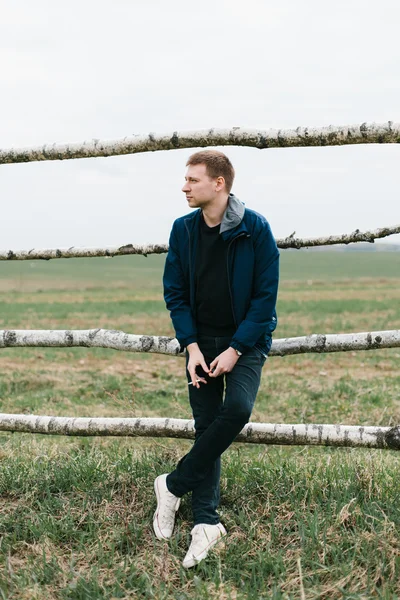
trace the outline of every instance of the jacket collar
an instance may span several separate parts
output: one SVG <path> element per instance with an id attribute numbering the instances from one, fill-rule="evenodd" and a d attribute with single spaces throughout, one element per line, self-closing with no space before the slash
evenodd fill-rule
<path id="1" fill-rule="evenodd" d="M 245 209 L 244 203 L 237 198 L 234 194 L 230 193 L 228 199 L 228 205 L 225 211 L 221 222 L 220 233 L 225 241 L 232 238 L 238 233 L 247 232 L 247 229 L 243 221 Z M 200 208 L 191 214 L 185 221 L 187 221 L 189 226 L 193 228 L 199 221 L 201 210 Z"/>
<path id="2" fill-rule="evenodd" d="M 245 210 L 245 206 L 234 194 L 230 193 L 228 199 L 228 205 L 222 219 L 220 229 L 220 234 L 221 234 L 236 227 L 242 222 Z"/>

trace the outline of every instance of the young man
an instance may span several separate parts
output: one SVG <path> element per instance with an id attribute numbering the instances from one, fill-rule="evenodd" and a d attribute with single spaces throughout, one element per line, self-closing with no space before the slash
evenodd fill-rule
<path id="1" fill-rule="evenodd" d="M 276 306 L 279 272 L 279 253 L 268 223 L 263 216 L 246 207 L 231 192 L 235 172 L 226 154 L 215 150 L 205 150 L 191 155 L 187 163 L 186 182 L 182 189 L 190 207 L 199 209 L 175 220 L 172 228 L 163 279 L 164 296 L 181 349 L 186 348 L 186 368 L 190 402 L 195 424 L 195 442 L 189 453 L 180 460 L 173 472 L 158 476 L 154 483 L 157 502 L 153 525 L 157 539 L 168 539 L 172 535 L 176 513 L 183 495 L 191 490 L 194 526 L 191 532 L 192 541 L 183 563 L 186 568 L 196 565 L 207 556 L 208 552 L 226 533 L 217 513 L 220 495 L 220 456 L 230 445 L 249 420 L 260 383 L 261 372 L 272 343 L 271 336 L 277 325 Z"/>

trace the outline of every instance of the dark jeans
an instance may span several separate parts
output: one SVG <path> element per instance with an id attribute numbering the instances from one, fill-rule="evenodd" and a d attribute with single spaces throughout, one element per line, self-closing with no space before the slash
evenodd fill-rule
<path id="1" fill-rule="evenodd" d="M 216 524 L 220 522 L 217 510 L 220 498 L 220 456 L 231 444 L 250 418 L 259 386 L 263 366 L 267 357 L 255 346 L 254 348 L 240 356 L 232 371 L 216 378 L 211 378 L 198 366 L 196 372 L 207 380 L 207 384 L 201 383 L 199 389 L 189 385 L 189 397 L 195 423 L 195 442 L 188 454 L 181 458 L 174 471 L 167 476 L 167 488 L 176 496 L 180 497 L 192 490 L 192 507 L 195 526 L 199 523 Z M 198 343 L 208 367 L 214 358 L 229 347 L 231 337 L 199 336 Z M 187 381 L 192 381 L 186 369 Z M 225 380 L 225 398 L 223 402 L 224 380 Z M 186 352 L 186 367 L 189 356 Z"/>

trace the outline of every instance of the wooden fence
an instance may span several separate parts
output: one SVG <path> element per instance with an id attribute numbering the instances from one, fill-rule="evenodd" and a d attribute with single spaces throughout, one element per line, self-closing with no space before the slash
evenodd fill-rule
<path id="1" fill-rule="evenodd" d="M 0 164 L 110 156 L 152 151 L 211 146 L 246 146 L 260 149 L 313 146 L 325 146 L 376 143 L 400 143 L 400 123 L 389 122 L 384 124 L 364 124 L 351 126 L 315 128 L 299 128 L 292 130 L 250 130 L 238 128 L 162 134 L 152 134 L 128 137 L 114 141 L 94 140 L 78 144 L 46 145 L 34 148 L 10 149 L 0 150 Z M 9 431 L 86 436 L 95 435 L 194 438 L 193 421 L 178 419 L 136 418 L 80 418 L 9 414 L 0 414 L 0 431 Z M 339 446 L 369 447 L 400 450 L 400 427 L 368 427 L 321 424 L 284 424 L 248 423 L 236 440 L 243 442 L 273 444 L 317 444 Z M 62 347 L 100 347 L 133 352 L 150 352 L 182 356 L 177 339 L 158 336 L 129 334 L 119 331 L 95 329 L 61 331 L 39 330 L 0 330 L 0 348 L 31 346 Z M 333 352 L 382 349 L 400 347 L 400 330 L 342 334 L 324 334 L 273 340 L 270 357 L 312 352 Z M 142 246 L 129 243 L 117 247 L 10 250 L 0 251 L 0 260 L 46 260 L 60 258 L 112 256 L 134 254 L 167 253 L 168 247 L 162 243 Z M 280 248 L 295 248 L 363 242 L 370 242 L 400 232 L 400 225 L 363 232 L 355 232 L 322 238 L 296 239 L 293 234 L 276 242 Z"/>

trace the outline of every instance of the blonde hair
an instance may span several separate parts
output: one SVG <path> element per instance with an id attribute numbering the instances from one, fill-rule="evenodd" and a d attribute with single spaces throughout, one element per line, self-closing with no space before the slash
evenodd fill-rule
<path id="1" fill-rule="evenodd" d="M 211 178 L 224 177 L 226 189 L 229 194 L 231 191 L 235 175 L 234 169 L 228 157 L 222 152 L 215 150 L 204 150 L 195 153 L 190 156 L 185 166 L 203 164 L 206 166 L 206 173 Z"/>

